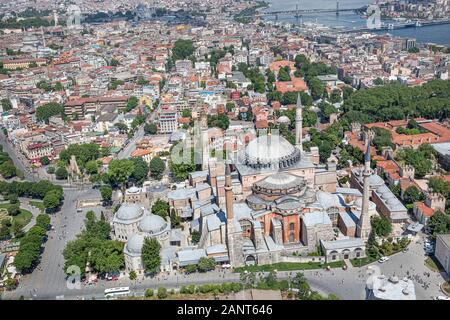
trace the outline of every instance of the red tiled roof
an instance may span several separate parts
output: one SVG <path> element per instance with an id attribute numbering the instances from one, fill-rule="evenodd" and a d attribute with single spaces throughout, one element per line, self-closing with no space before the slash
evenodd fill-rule
<path id="1" fill-rule="evenodd" d="M 429 217 L 430 217 L 434 215 L 435 210 L 427 206 L 422 202 L 415 202 L 414 204 L 416 207 L 424 216 Z"/>

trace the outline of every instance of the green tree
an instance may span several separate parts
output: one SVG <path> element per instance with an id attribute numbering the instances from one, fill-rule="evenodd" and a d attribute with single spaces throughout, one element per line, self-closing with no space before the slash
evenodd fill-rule
<path id="1" fill-rule="evenodd" d="M 149 170 L 149 166 L 146 161 L 139 157 L 140 158 L 135 158 L 131 159 L 134 165 L 134 169 L 131 178 L 135 180 L 137 183 L 141 184 L 148 176 Z"/>
<path id="2" fill-rule="evenodd" d="M 105 185 L 100 188 L 100 190 L 101 196 L 104 203 L 110 203 L 112 199 L 112 190 L 111 186 L 107 185 Z"/>
<path id="3" fill-rule="evenodd" d="M 292 288 L 294 288 L 298 290 L 297 297 L 301 300 L 307 300 L 310 298 L 311 292 L 311 288 L 303 274 L 304 273 L 298 272 L 294 278 L 291 283 Z"/>
<path id="4" fill-rule="evenodd" d="M 179 60 L 183 60 L 189 57 L 194 53 L 195 49 L 192 40 L 177 39 L 172 50 L 173 61 Z"/>
<path id="5" fill-rule="evenodd" d="M 405 191 L 403 195 L 403 200 L 408 204 L 412 204 L 415 202 L 421 201 L 425 200 L 425 195 L 421 192 L 414 186 L 409 186 Z"/>
<path id="6" fill-rule="evenodd" d="M 201 233 L 196 230 L 193 230 L 191 234 L 191 239 L 193 244 L 197 244 L 200 240 L 201 236 Z"/>
<path id="7" fill-rule="evenodd" d="M 2 99 L 1 100 L 1 105 L 3 109 L 4 112 L 11 110 L 13 107 L 11 102 L 8 98 L 4 98 Z"/>
<path id="8" fill-rule="evenodd" d="M 371 219 L 371 223 L 372 229 L 375 233 L 377 236 L 386 237 L 392 232 L 392 225 L 390 221 L 386 218 L 383 216 L 376 216 L 372 218 Z"/>
<path id="9" fill-rule="evenodd" d="M 68 146 L 65 150 L 61 151 L 59 157 L 63 162 L 63 163 L 68 164 L 72 156 L 75 156 L 77 163 L 80 168 L 84 168 L 87 162 L 92 160 L 96 160 L 99 156 L 100 147 L 94 143 L 90 143 L 86 144 L 72 144 Z"/>
<path id="10" fill-rule="evenodd" d="M 160 199 L 157 199 L 153 205 L 151 211 L 152 213 L 160 216 L 164 218 L 164 219 L 168 216 L 170 207 L 168 203 L 169 202 L 164 201 Z"/>
<path id="11" fill-rule="evenodd" d="M 229 118 L 224 114 L 220 114 L 218 115 L 208 116 L 208 127 L 216 127 L 220 128 L 224 130 L 227 130 L 229 126 Z"/>
<path id="12" fill-rule="evenodd" d="M 60 206 L 61 202 L 61 198 L 60 193 L 59 195 L 57 191 L 49 191 L 45 196 L 43 200 L 43 204 L 45 208 L 52 210 L 53 210 Z"/>
<path id="13" fill-rule="evenodd" d="M 159 180 L 162 178 L 162 174 L 164 173 L 165 169 L 165 165 L 164 161 L 160 158 L 158 157 L 154 157 L 150 162 L 150 168 L 151 176 L 156 179 Z"/>
<path id="14" fill-rule="evenodd" d="M 281 67 L 278 74 L 278 80 L 281 81 L 291 81 L 290 72 L 290 68 L 288 67 Z"/>
<path id="15" fill-rule="evenodd" d="M 215 265 L 216 265 L 214 258 L 207 258 L 203 257 L 199 259 L 198 266 L 198 270 L 201 272 L 205 272 L 210 271 L 215 269 Z"/>
<path id="16" fill-rule="evenodd" d="M 307 83 L 308 85 L 313 99 L 316 100 L 322 97 L 325 91 L 325 86 L 321 80 L 320 80 L 316 77 L 311 77 Z"/>
<path id="17" fill-rule="evenodd" d="M 133 173 L 135 168 L 135 163 L 131 160 L 121 160 L 115 159 L 111 161 L 110 162 L 108 168 L 108 173 L 111 178 L 116 182 L 121 185 L 124 189 L 126 185 L 125 185 L 128 180 Z"/>
<path id="18" fill-rule="evenodd" d="M 439 234 L 449 234 L 450 232 L 450 215 L 447 214 L 440 211 L 436 211 L 430 218 L 427 225 L 430 229 L 433 237 L 434 238 Z"/>
<path id="19" fill-rule="evenodd" d="M 50 162 L 49 158 L 47 157 L 49 156 L 45 156 L 40 158 L 40 163 L 43 165 L 48 165 Z"/>
<path id="20" fill-rule="evenodd" d="M 145 238 L 144 243 L 142 249 L 142 260 L 146 270 L 148 273 L 155 274 L 158 270 L 160 266 L 161 262 L 160 252 L 161 246 L 157 239 L 153 238 Z"/>
<path id="21" fill-rule="evenodd" d="M 58 83 L 57 81 L 54 87 L 55 92 L 56 91 L 60 91 L 64 90 L 64 88 L 62 84 L 60 84 L 62 83 L 58 81 Z"/>
<path id="22" fill-rule="evenodd" d="M 98 173 L 98 169 L 99 165 L 96 160 L 91 160 L 87 162 L 85 166 L 85 170 L 88 174 L 93 175 Z"/>
<path id="23" fill-rule="evenodd" d="M 159 299 L 164 299 L 168 297 L 167 289 L 163 287 L 159 287 L 157 293 L 158 300 Z"/>
<path id="24" fill-rule="evenodd" d="M 133 281 L 137 279 L 137 275 L 135 271 L 133 270 L 129 272 L 129 277 L 131 281 Z"/>
<path id="25" fill-rule="evenodd" d="M 132 110 L 138 106 L 138 102 L 139 102 L 138 98 L 135 96 L 130 96 L 127 102 L 126 112 L 128 112 Z"/>
<path id="26" fill-rule="evenodd" d="M 197 271 L 198 266 L 195 264 L 190 264 L 185 267 L 185 272 L 189 274 Z"/>
<path id="27" fill-rule="evenodd" d="M 36 218 L 36 226 L 38 226 L 44 229 L 44 230 L 48 230 L 48 229 L 50 225 L 50 216 L 46 214 L 39 214 Z"/>
<path id="28" fill-rule="evenodd" d="M 60 167 L 55 171 L 55 175 L 56 179 L 60 180 L 64 180 L 68 178 L 68 172 L 66 168 L 62 167 Z"/>
<path id="29" fill-rule="evenodd" d="M 4 161 L 0 166 L 0 173 L 5 179 L 9 179 L 15 176 L 16 176 L 17 171 L 12 161 Z"/>
<path id="30" fill-rule="evenodd" d="M 120 63 L 117 59 L 113 58 L 112 58 L 109 63 L 109 66 L 116 66 L 120 65 Z"/>
<path id="31" fill-rule="evenodd" d="M 36 112 L 36 117 L 39 121 L 43 121 L 47 123 L 48 123 L 50 117 L 59 115 L 64 118 L 64 106 L 60 104 L 54 102 L 50 102 L 37 107 Z"/>
<path id="32" fill-rule="evenodd" d="M 144 127 L 144 131 L 146 135 L 153 135 L 157 133 L 157 125 L 153 123 L 146 123 Z"/>
<path id="33" fill-rule="evenodd" d="M 154 291 L 151 289 L 146 289 L 145 292 L 145 297 L 148 298 L 153 297 L 154 295 Z"/>

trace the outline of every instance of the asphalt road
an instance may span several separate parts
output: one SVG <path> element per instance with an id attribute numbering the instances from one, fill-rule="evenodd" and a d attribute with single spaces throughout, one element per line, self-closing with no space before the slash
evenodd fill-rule
<path id="1" fill-rule="evenodd" d="M 125 148 L 121 150 L 118 154 L 118 159 L 127 159 L 129 158 L 131 154 L 136 148 L 135 142 L 143 138 L 144 134 L 144 130 L 142 125 L 136 132 L 133 137 L 128 143 L 125 147 Z"/>
<path id="2" fill-rule="evenodd" d="M 6 151 L 7 152 L 17 168 L 23 172 L 24 174 L 25 179 L 29 181 L 38 181 L 38 179 L 30 172 L 28 167 L 25 166 L 25 160 L 23 156 L 21 155 L 17 155 L 21 153 L 16 152 L 14 148 L 3 132 L 3 130 L 0 130 L 0 143 L 3 147 L 4 151 Z"/>
<path id="3" fill-rule="evenodd" d="M 46 272 L 35 271 L 36 275 L 32 274 L 30 279 L 22 278 L 20 287 L 4 297 L 15 299 L 22 295 L 36 299 L 54 299 L 58 296 L 64 296 L 64 299 L 76 299 L 80 297 L 87 299 L 94 298 L 99 299 L 104 297 L 103 291 L 107 288 L 129 286 L 133 294 L 139 296 L 148 288 L 156 289 L 162 286 L 168 289 L 178 288 L 184 285 L 194 284 L 199 285 L 209 283 L 240 282 L 240 275 L 229 271 L 213 271 L 206 273 L 195 273 L 188 275 L 173 273 L 169 275 L 160 275 L 154 278 L 148 278 L 132 281 L 125 277 L 113 282 L 101 280 L 96 284 L 90 285 L 81 285 L 81 289 L 69 289 L 66 284 L 62 268 L 56 265 L 63 263 L 61 254 L 65 241 L 61 241 L 59 247 L 55 244 L 48 244 L 46 250 L 47 256 L 43 260 L 42 267 Z M 410 249 L 407 253 L 400 253 L 390 257 L 389 261 L 382 264 L 376 262 L 372 264 L 380 267 L 381 273 L 387 276 L 396 275 L 400 277 L 407 276 L 407 270 L 412 275 L 416 275 L 430 284 L 427 290 L 416 279 L 414 280 L 417 300 L 428 300 L 438 295 L 442 295 L 438 285 L 445 280 L 442 274 L 429 270 L 424 264 L 425 257 L 421 243 L 412 242 Z M 311 287 L 323 294 L 333 293 L 345 300 L 364 300 L 366 295 L 365 288 L 368 275 L 368 265 L 360 268 L 351 267 L 346 270 L 339 269 L 325 270 L 307 270 L 303 272 Z M 295 276 L 296 271 L 290 272 L 277 272 L 278 279 L 287 279 L 291 276 Z M 78 219 L 78 226 L 82 225 L 83 214 Z M 422 275 L 425 272 L 430 272 L 430 277 Z M 39 288 L 35 292 L 30 288 Z M 74 229 L 73 233 L 79 232 Z"/>
<path id="4" fill-rule="evenodd" d="M 68 241 L 75 239 L 77 234 L 81 231 L 84 225 L 85 212 L 81 213 L 77 213 L 76 206 L 77 199 L 86 199 L 99 196 L 99 191 L 92 189 L 79 190 L 75 189 L 65 189 L 65 197 L 63 206 L 60 212 L 51 215 L 51 223 L 55 230 L 48 231 L 48 239 L 44 246 L 45 248 L 38 266 L 32 273 L 22 276 L 18 288 L 14 291 L 5 293 L 4 298 L 17 298 L 23 295 L 27 297 L 50 297 L 55 298 L 54 292 L 58 292 L 65 288 L 66 280 L 65 274 L 63 270 L 64 260 L 62 253 Z"/>

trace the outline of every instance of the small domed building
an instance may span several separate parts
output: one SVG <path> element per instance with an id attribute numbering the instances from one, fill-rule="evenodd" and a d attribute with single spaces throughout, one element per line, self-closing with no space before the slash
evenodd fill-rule
<path id="1" fill-rule="evenodd" d="M 113 220 L 113 227 L 115 238 L 120 241 L 127 241 L 130 236 L 138 232 L 138 226 L 140 222 L 144 215 L 149 214 L 149 211 L 143 207 L 137 204 L 130 204 L 124 203 L 115 214 Z"/>
<path id="2" fill-rule="evenodd" d="M 113 218 L 112 223 L 115 239 L 125 242 L 124 247 L 124 255 L 126 272 L 134 271 L 139 275 L 145 274 L 145 267 L 143 264 L 141 256 L 143 244 L 146 238 L 154 238 L 160 243 L 162 260 L 161 270 L 172 270 L 175 254 L 186 241 L 184 234 L 178 229 L 171 229 L 170 218 L 165 219 L 158 215 L 153 214 L 148 210 L 137 204 L 123 203 Z"/>

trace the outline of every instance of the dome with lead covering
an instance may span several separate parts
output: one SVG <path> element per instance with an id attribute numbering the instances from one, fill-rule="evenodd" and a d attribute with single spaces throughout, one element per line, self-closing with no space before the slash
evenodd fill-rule
<path id="1" fill-rule="evenodd" d="M 126 250 L 129 254 L 133 254 L 140 255 L 141 253 L 145 238 L 143 234 L 139 233 L 135 234 L 134 234 L 128 241 L 125 248 Z"/>
<path id="2" fill-rule="evenodd" d="M 283 137 L 279 135 L 263 135 L 251 141 L 246 148 L 245 153 L 245 158 L 244 160 L 246 165 L 256 168 L 284 168 L 292 166 L 300 160 L 300 151 L 292 145 Z"/>
<path id="3" fill-rule="evenodd" d="M 140 207 L 139 205 L 133 204 L 122 204 L 118 211 L 117 211 L 115 215 L 116 219 L 123 221 L 129 221 L 134 220 L 139 218 L 143 215 L 144 211 L 144 208 Z"/>
<path id="4" fill-rule="evenodd" d="M 161 217 L 157 215 L 151 214 L 146 216 L 140 221 L 139 225 L 139 229 L 143 232 L 149 233 L 151 235 L 158 235 L 165 231 L 167 231 L 166 230 L 168 226 L 167 222 Z"/>

